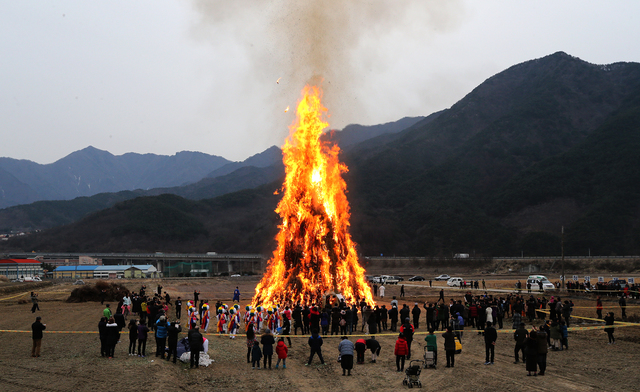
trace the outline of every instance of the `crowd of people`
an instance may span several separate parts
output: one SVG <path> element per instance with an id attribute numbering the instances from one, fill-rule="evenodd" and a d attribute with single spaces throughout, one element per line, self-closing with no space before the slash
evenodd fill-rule
<path id="1" fill-rule="evenodd" d="M 246 335 L 247 363 L 251 363 L 253 369 L 271 369 L 274 354 L 277 358 L 275 368 L 287 369 L 286 361 L 291 344 L 291 335 L 308 335 L 309 357 L 305 365 L 311 365 L 317 355 L 321 365 L 325 363 L 322 349 L 325 336 L 337 335 L 341 338 L 337 348 L 344 376 L 350 376 L 354 365 L 364 364 L 366 351 L 371 351 L 371 362 L 375 364 L 383 348 L 374 335 L 382 333 L 398 333 L 393 352 L 398 372 L 404 371 L 406 361 L 411 360 L 415 333 L 421 326 L 430 332 L 425 336 L 426 349 L 433 354 L 433 364 L 437 364 L 438 340 L 434 332 L 441 330 L 446 358 L 446 367 L 455 367 L 455 354 L 460 350 L 465 327 L 482 335 L 485 343 L 485 365 L 494 365 L 497 330 L 506 327 L 514 329 L 514 364 L 524 363 L 529 376 L 545 375 L 548 351 L 569 350 L 568 330 L 574 305 L 572 301 L 555 296 L 526 296 L 516 293 L 499 296 L 468 291 L 459 299 L 450 298 L 447 302 L 441 289 L 437 301 L 401 305 L 395 295 L 388 303 L 368 304 L 364 301 L 348 305 L 340 295 L 328 295 L 323 304 L 285 304 L 281 306 L 246 306 L 243 312 L 239 305 L 240 293 L 237 287 L 233 295 L 234 304 L 230 306 L 220 301 L 215 304 L 215 315 L 210 315 L 208 301 L 199 299 L 201 293 L 196 290 L 186 304 L 187 338 L 191 367 L 199 367 L 200 352 L 207 352 L 208 340 L 203 336 L 214 322 L 213 332 L 233 338 L 242 330 Z M 183 304 L 180 296 L 171 303 L 171 296 L 159 284 L 156 292 L 149 296 L 144 284 L 138 292 L 126 293 L 118 303 L 114 312 L 109 303 L 104 307 L 98 327 L 101 345 L 100 350 L 103 357 L 114 358 L 116 345 L 121 341 L 123 330 L 128 331 L 129 341 L 128 352 L 130 356 L 145 357 L 147 341 L 151 331 L 155 340 L 155 357 L 176 363 L 179 356 L 178 341 L 183 329 L 181 322 Z M 34 343 L 31 356 L 40 356 L 40 344 L 45 326 L 38 317 L 32 327 Z M 604 317 L 609 344 L 615 344 L 613 311 Z M 596 302 L 597 317 L 602 319 L 602 302 L 599 296 Z M 359 337 L 353 342 L 349 337 L 355 334 Z M 531 325 L 529 331 L 525 327 L 525 320 Z M 175 318 L 171 314 L 171 306 L 175 309 Z"/>

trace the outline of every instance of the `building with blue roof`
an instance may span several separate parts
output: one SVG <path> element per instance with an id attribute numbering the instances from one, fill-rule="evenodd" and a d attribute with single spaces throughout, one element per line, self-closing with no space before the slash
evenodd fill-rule
<path id="1" fill-rule="evenodd" d="M 53 278 L 71 278 L 75 279 L 90 278 L 94 278 L 94 270 L 99 266 L 91 265 L 79 265 L 75 266 L 59 266 L 54 269 L 53 274 Z"/>

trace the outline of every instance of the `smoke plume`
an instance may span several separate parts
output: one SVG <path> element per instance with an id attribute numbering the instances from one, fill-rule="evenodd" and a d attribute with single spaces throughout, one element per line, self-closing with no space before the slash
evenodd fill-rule
<path id="1" fill-rule="evenodd" d="M 461 6 L 458 1 L 416 0 L 275 0 L 271 1 L 257 0 L 237 1 L 193 0 L 200 19 L 194 30 L 197 36 L 209 40 L 222 48 L 226 43 L 219 40 L 223 36 L 241 43 L 246 52 L 241 54 L 229 51 L 229 55 L 246 55 L 248 76 L 242 86 L 236 87 L 249 93 L 266 85 L 273 89 L 266 105 L 273 105 L 272 111 L 279 113 L 288 105 L 294 105 L 299 98 L 302 87 L 310 81 L 322 80 L 323 100 L 331 115 L 330 124 L 356 121 L 367 124 L 367 118 L 361 118 L 367 111 L 374 112 L 369 96 L 376 91 L 375 81 L 377 75 L 396 63 L 403 61 L 402 54 L 389 49 L 407 40 L 428 44 L 431 36 L 453 29 L 458 26 Z M 357 119 L 354 113 L 360 113 Z M 275 83 L 280 78 L 280 84 Z"/>

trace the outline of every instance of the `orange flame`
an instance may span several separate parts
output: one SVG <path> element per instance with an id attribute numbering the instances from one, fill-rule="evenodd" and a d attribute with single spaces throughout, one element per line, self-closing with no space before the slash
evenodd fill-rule
<path id="1" fill-rule="evenodd" d="M 349 170 L 338 159 L 339 147 L 323 144 L 319 139 L 323 131 L 328 125 L 322 118 L 327 110 L 321 103 L 321 90 L 314 86 L 306 86 L 297 109 L 296 121 L 290 128 L 291 133 L 283 148 L 283 159 L 286 170 L 286 177 L 283 186 L 283 197 L 275 211 L 283 218 L 276 238 L 278 246 L 268 264 L 267 271 L 257 286 L 255 295 L 252 301 L 253 305 L 271 306 L 286 303 L 321 304 L 326 294 L 342 294 L 347 303 L 363 300 L 374 305 L 371 290 L 364 277 L 364 270 L 359 264 L 354 243 L 348 231 L 350 214 L 348 201 L 345 194 L 346 186 L 341 174 Z"/>

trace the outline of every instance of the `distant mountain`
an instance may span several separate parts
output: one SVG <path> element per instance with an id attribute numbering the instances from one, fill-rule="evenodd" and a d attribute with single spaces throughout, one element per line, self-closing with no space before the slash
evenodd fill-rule
<path id="1" fill-rule="evenodd" d="M 81 219 L 90 213 L 111 207 L 116 203 L 146 195 L 143 190 L 123 191 L 115 193 L 104 193 L 88 197 L 80 197 L 72 200 L 56 201 L 40 201 L 29 204 L 18 205 L 0 210 L 0 233 L 23 232 L 52 228 L 72 223 Z"/>
<path id="2" fill-rule="evenodd" d="M 577 148 L 605 124 L 615 119 L 638 93 L 640 81 L 640 63 L 620 63 L 604 66 L 591 64 L 560 52 L 549 56 L 514 66 L 490 78 L 427 125 L 412 127 L 387 144 L 360 151 L 348 157 L 349 172 L 347 178 L 354 212 L 353 231 L 356 238 L 360 235 L 360 245 L 372 253 L 425 254 L 481 253 L 486 254 L 519 254 L 526 242 L 527 231 L 515 229 L 519 225 L 516 221 L 508 225 L 496 212 L 495 199 L 514 177 L 552 157 L 558 157 Z M 541 236 L 556 238 L 554 247 L 547 241 L 547 253 L 559 254 L 559 227 L 565 225 L 568 231 L 576 220 L 565 222 L 556 218 L 552 225 L 556 229 Z M 612 148 L 605 152 L 621 166 L 634 167 L 630 161 Z M 615 251 L 626 252 L 640 251 L 637 243 Z M 611 253 L 611 249 L 602 249 L 603 254 Z M 536 206 L 527 203 L 520 208 Z"/>
<path id="3" fill-rule="evenodd" d="M 13 175 L 0 167 L 0 202 L 0 206 L 7 205 L 27 204 L 39 199 L 39 194 L 28 185 L 20 181 Z"/>
<path id="4" fill-rule="evenodd" d="M 352 124 L 339 131 L 332 131 L 328 132 L 323 135 L 323 140 L 329 140 L 337 144 L 344 151 L 348 151 L 352 146 L 370 139 L 383 135 L 393 135 L 405 130 L 419 122 L 425 119 L 425 117 L 405 117 L 397 121 L 371 126 L 365 126 L 357 124 Z"/>
<path id="5" fill-rule="evenodd" d="M 415 256 L 466 253 L 474 255 L 560 255 L 560 227 L 565 227 L 565 250 L 575 255 L 591 253 L 597 255 L 640 254 L 640 63 L 617 63 L 601 67 L 560 52 L 520 64 L 489 78 L 452 107 L 419 121 L 400 133 L 382 135 L 350 146 L 341 156 L 350 169 L 345 175 L 351 209 L 351 231 L 361 253 Z M 0 247 L 30 250 L 158 250 L 213 249 L 234 252 L 271 250 L 278 222 L 274 212 L 279 197 L 272 193 L 282 185 L 280 179 L 262 186 L 196 202 L 169 195 L 140 198 L 120 203 L 62 228 L 6 241 Z M 231 186 L 234 173 L 245 177 L 248 183 L 260 183 L 260 172 L 269 168 L 249 168 L 209 180 L 223 181 L 215 186 Z M 195 195 L 199 188 L 192 183 L 190 190 Z"/>
<path id="6" fill-rule="evenodd" d="M 252 166 L 252 167 L 261 168 L 267 167 L 282 162 L 282 153 L 281 149 L 275 146 L 273 146 L 258 154 L 252 156 L 241 162 L 232 162 L 221 167 L 207 174 L 205 178 L 213 178 L 229 174 L 243 167 Z"/>
<path id="7" fill-rule="evenodd" d="M 0 231 L 22 231 L 41 230 L 73 222 L 91 212 L 110 207 L 114 202 L 140 196 L 151 196 L 169 193 L 196 200 L 216 197 L 227 193 L 256 187 L 271 182 L 284 176 L 284 167 L 282 161 L 282 151 L 277 147 L 272 147 L 241 162 L 229 162 L 207 174 L 205 178 L 200 179 L 207 167 L 210 156 L 201 153 L 183 152 L 171 157 L 148 154 L 135 154 L 131 153 L 116 157 L 106 152 L 90 148 L 70 155 L 102 156 L 104 160 L 121 160 L 125 169 L 120 174 L 112 175 L 113 179 L 137 178 L 134 186 L 129 181 L 114 188 L 128 186 L 138 190 L 134 192 L 117 192 L 111 196 L 99 194 L 88 198 L 81 198 L 64 201 L 42 201 L 33 206 L 26 203 L 45 198 L 7 173 L 7 179 L 0 184 L 15 184 L 7 188 L 7 199 L 5 204 L 15 206 L 9 209 L 0 210 Z M 345 140 L 366 140 L 385 133 L 391 134 L 422 119 L 423 118 L 404 118 L 398 121 L 376 126 L 348 125 Z M 22 169 L 21 175 L 33 183 L 48 181 L 45 177 L 30 178 L 35 174 L 41 173 L 41 165 L 28 161 L 20 161 L 20 165 L 15 165 L 14 171 Z M 334 131 L 325 137 L 333 142 L 343 143 L 342 131 Z M 179 182 L 179 186 L 164 186 L 167 177 L 175 182 Z M 4 159 L 7 165 L 15 164 L 18 160 Z M 24 200 L 24 205 L 16 205 L 18 200 Z M 0 180 L 3 175 L 0 168 Z M 66 161 L 68 157 L 60 161 Z"/>
<path id="8" fill-rule="evenodd" d="M 67 200 L 82 196 L 91 196 L 99 193 L 182 185 L 200 180 L 208 173 L 230 162 L 223 158 L 196 152 L 180 152 L 173 156 L 164 156 L 152 154 L 140 154 L 130 153 L 119 156 L 91 147 L 77 151 L 51 164 L 41 165 L 34 162 L 9 158 L 0 158 L 0 188 L 5 191 L 0 196 L 0 208 L 42 200 Z"/>

